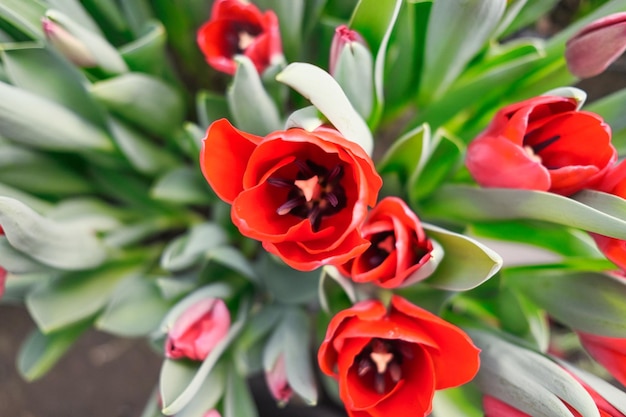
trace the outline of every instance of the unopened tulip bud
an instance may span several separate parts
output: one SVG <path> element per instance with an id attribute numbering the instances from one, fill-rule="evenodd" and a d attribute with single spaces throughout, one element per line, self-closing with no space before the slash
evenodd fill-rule
<path id="1" fill-rule="evenodd" d="M 348 28 L 346 25 L 342 25 L 336 28 L 334 37 L 332 41 L 330 55 L 330 62 L 329 69 L 331 74 L 334 75 L 336 66 L 340 56 L 346 46 L 349 46 L 355 42 L 365 47 L 366 43 L 362 36 L 357 32 Z"/>
<path id="2" fill-rule="evenodd" d="M 213 409 L 205 413 L 203 417 L 221 417 L 221 415 L 217 410 Z"/>
<path id="3" fill-rule="evenodd" d="M 290 399 L 293 393 L 293 392 L 287 380 L 284 357 L 281 353 L 278 357 L 272 369 L 265 373 L 266 382 L 273 397 L 277 400 L 279 404 L 286 404 Z"/>
<path id="4" fill-rule="evenodd" d="M 230 325 L 230 314 L 224 302 L 220 299 L 210 298 L 196 302 L 178 317 L 168 335 L 165 348 L 166 357 L 173 359 L 186 358 L 200 361 L 205 359 L 213 349 L 227 335 Z"/>
<path id="5" fill-rule="evenodd" d="M 571 73 L 580 78 L 588 78 L 600 74 L 626 50 L 626 12 L 609 15 L 597 20 L 586 26 L 569 40 L 566 45 L 565 57 Z"/>
<path id="6" fill-rule="evenodd" d="M 77 66 L 87 68 L 96 66 L 97 62 L 94 56 L 84 44 L 77 38 L 59 25 L 47 18 L 42 18 L 42 27 L 45 35 L 51 45 L 55 48 L 69 60 Z"/>

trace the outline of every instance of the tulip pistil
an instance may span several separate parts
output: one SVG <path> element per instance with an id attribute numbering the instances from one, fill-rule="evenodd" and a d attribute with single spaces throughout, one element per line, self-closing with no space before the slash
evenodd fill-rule
<path id="1" fill-rule="evenodd" d="M 337 213 L 346 206 L 346 198 L 345 191 L 340 182 L 344 173 L 343 167 L 339 164 L 330 169 L 316 164 L 309 160 L 297 160 L 294 163 L 299 171 L 294 179 L 288 179 L 271 177 L 267 180 L 269 184 L 276 187 L 288 189 L 287 200 L 277 208 L 276 212 L 280 215 L 290 214 L 302 218 L 310 219 L 313 231 L 317 232 L 320 228 L 323 217 L 332 215 Z"/>
<path id="2" fill-rule="evenodd" d="M 374 390 L 379 394 L 384 394 L 402 379 L 402 364 L 405 359 L 411 359 L 413 355 L 409 352 L 405 353 L 408 349 L 400 345 L 401 341 L 374 338 L 355 359 L 355 363 L 357 366 L 357 375 L 363 379 L 367 384 L 371 384 Z"/>

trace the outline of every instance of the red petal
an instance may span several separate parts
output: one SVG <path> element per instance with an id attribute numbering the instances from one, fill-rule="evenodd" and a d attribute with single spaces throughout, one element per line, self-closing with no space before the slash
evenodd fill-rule
<path id="1" fill-rule="evenodd" d="M 206 137 L 204 138 L 200 155 L 200 166 L 204 176 L 218 196 L 230 204 L 243 190 L 243 177 L 250 157 L 258 144 L 262 141 L 260 137 L 243 132 L 235 128 L 225 119 L 216 120 L 208 129 Z"/>
<path id="2" fill-rule="evenodd" d="M 582 344 L 592 357 L 603 366 L 622 384 L 626 384 L 626 338 L 617 338 L 607 337 L 586 333 L 578 332 L 579 337 Z"/>
<path id="3" fill-rule="evenodd" d="M 483 397 L 483 408 L 485 413 L 485 417 L 532 417 L 527 414 L 505 403 L 494 397 L 488 396 L 487 395 Z"/>
<path id="4" fill-rule="evenodd" d="M 626 271 L 626 241 L 600 235 L 593 233 L 589 233 L 594 240 L 599 249 L 606 257 L 608 259 L 624 271 Z"/>

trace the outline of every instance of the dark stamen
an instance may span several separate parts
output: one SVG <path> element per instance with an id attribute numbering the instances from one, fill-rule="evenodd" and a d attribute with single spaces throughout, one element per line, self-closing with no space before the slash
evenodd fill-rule
<path id="1" fill-rule="evenodd" d="M 268 183 L 273 186 L 285 188 L 293 188 L 294 186 L 293 182 L 291 182 L 287 180 L 278 178 L 271 177 L 267 179 Z"/>
<path id="2" fill-rule="evenodd" d="M 554 136 L 549 138 L 531 147 L 532 148 L 534 153 L 538 154 L 542 151 L 548 146 L 560 139 L 560 135 L 556 135 Z"/>
<path id="3" fill-rule="evenodd" d="M 302 204 L 305 200 L 302 196 L 298 196 L 289 200 L 283 204 L 276 210 L 279 215 L 283 215 L 287 214 L 293 209 L 297 207 Z"/>

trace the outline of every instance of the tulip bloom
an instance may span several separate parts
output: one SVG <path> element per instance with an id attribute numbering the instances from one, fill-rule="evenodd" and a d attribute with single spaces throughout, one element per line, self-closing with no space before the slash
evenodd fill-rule
<path id="1" fill-rule="evenodd" d="M 265 249 L 277 255 L 293 268 L 300 270 L 311 270 L 326 264 L 342 264 L 366 250 L 370 243 L 361 237 L 360 228 L 367 214 L 367 207 L 375 204 L 382 180 L 376 172 L 372 161 L 360 146 L 343 138 L 336 130 L 321 126 L 312 132 L 298 128 L 274 132 L 264 138 L 239 131 L 223 118 L 211 125 L 203 142 L 200 163 L 203 174 L 218 196 L 232 205 L 231 218 L 242 234 L 262 242 Z"/>
<path id="2" fill-rule="evenodd" d="M 577 332 L 580 342 L 588 353 L 599 363 L 604 367 L 622 384 L 626 384 L 626 338 L 618 338 L 601 336 L 582 332 Z"/>
<path id="3" fill-rule="evenodd" d="M 230 326 L 230 314 L 223 300 L 212 298 L 207 298 L 197 302 L 190 307 L 177 318 L 172 328 L 168 333 L 165 349 L 166 357 L 173 359 L 186 358 L 199 361 L 204 360 L 213 349 L 227 334 Z"/>
<path id="4" fill-rule="evenodd" d="M 213 5 L 211 19 L 199 29 L 197 36 L 197 42 L 208 63 L 217 70 L 232 75 L 236 72 L 236 64 L 232 58 L 236 55 L 246 55 L 253 63 L 260 74 L 277 59 L 282 59 L 282 48 L 278 20 L 274 12 L 269 10 L 263 13 L 253 4 L 242 0 L 216 0 Z"/>
<path id="5" fill-rule="evenodd" d="M 480 186 L 527 189 L 553 192 L 563 195 L 570 195 L 584 188 L 589 188 L 598 182 L 617 158 L 617 152 L 610 142 L 611 134 L 610 128 L 597 114 L 576 110 L 577 105 L 575 99 L 553 96 L 541 96 L 507 106 L 499 111 L 487 129 L 471 142 L 467 149 L 466 166 Z"/>
<path id="6" fill-rule="evenodd" d="M 582 78 L 592 77 L 601 73 L 612 63 L 619 58 L 626 49 L 626 11 L 609 15 L 597 20 L 586 26 L 566 42 L 565 56 L 568 68 L 573 75 Z"/>
<path id="7" fill-rule="evenodd" d="M 281 353 L 278 357 L 271 370 L 265 372 L 265 379 L 270 392 L 276 401 L 280 404 L 286 404 L 290 399 L 293 393 L 293 391 L 287 380 L 284 356 Z"/>
<path id="8" fill-rule="evenodd" d="M 399 417 L 426 416 L 431 410 L 435 390 L 461 385 L 471 380 L 479 369 L 479 351 L 465 333 L 453 325 L 398 296 L 393 295 L 389 310 L 378 300 L 363 301 L 339 313 L 331 320 L 324 340 L 318 352 L 318 361 L 322 371 L 338 380 L 340 396 L 350 417 L 390 416 Z"/>
<path id="9" fill-rule="evenodd" d="M 378 203 L 370 213 L 362 229 L 362 236 L 371 242 L 371 246 L 363 253 L 347 263 L 339 267 L 339 271 L 356 282 L 372 282 L 384 288 L 394 288 L 408 285 L 428 277 L 433 270 L 431 267 L 427 272 L 425 266 L 433 256 L 433 245 L 426 235 L 417 216 L 401 199 L 394 197 L 386 197 Z"/>

